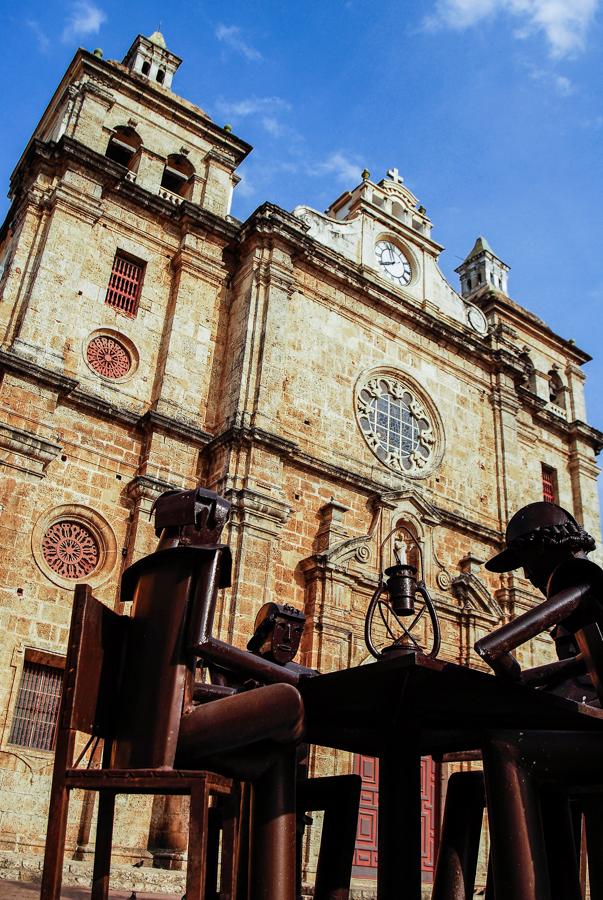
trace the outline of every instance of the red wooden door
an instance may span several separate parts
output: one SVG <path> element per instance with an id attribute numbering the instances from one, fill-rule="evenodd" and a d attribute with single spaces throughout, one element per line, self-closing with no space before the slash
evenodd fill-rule
<path id="1" fill-rule="evenodd" d="M 353 874 L 358 877 L 368 878 L 376 877 L 378 853 L 377 847 L 378 825 L 379 759 L 363 756 L 355 756 L 354 771 L 362 776 L 362 787 L 356 843 L 353 865 Z M 435 831 L 437 818 L 436 801 L 436 766 L 430 757 L 424 757 L 421 766 L 421 809 L 422 843 L 421 866 L 423 880 L 429 882 L 433 880 L 435 845 Z"/>

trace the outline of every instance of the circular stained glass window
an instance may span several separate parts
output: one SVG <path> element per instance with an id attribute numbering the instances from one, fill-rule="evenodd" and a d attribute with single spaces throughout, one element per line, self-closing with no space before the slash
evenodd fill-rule
<path id="1" fill-rule="evenodd" d="M 98 335 L 91 340 L 86 349 L 86 357 L 89 364 L 94 370 L 104 377 L 114 379 L 124 378 L 129 372 L 132 366 L 132 359 L 126 347 L 117 340 L 109 335 Z"/>
<path id="2" fill-rule="evenodd" d="M 61 520 L 51 525 L 46 531 L 42 539 L 42 552 L 44 560 L 51 570 L 63 578 L 76 581 L 85 577 L 95 570 L 99 563 L 100 557 L 100 550 L 99 545 L 92 531 L 77 521 Z"/>
<path id="3" fill-rule="evenodd" d="M 430 413 L 418 398 L 415 390 L 402 380 L 389 375 L 382 375 L 371 378 L 363 383 L 358 390 L 356 410 L 359 424 L 366 441 L 379 460 L 390 468 L 407 475 L 420 475 L 433 462 L 436 439 Z"/>

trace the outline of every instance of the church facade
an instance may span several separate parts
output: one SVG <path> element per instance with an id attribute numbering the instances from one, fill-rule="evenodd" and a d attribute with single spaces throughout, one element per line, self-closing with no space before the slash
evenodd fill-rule
<path id="1" fill-rule="evenodd" d="M 121 63 L 78 50 L 13 173 L 10 186 L 12 206 L 0 233 L 0 626 L 5 636 L 0 649 L 0 851 L 42 854 L 55 721 L 74 584 L 85 580 L 108 606 L 127 613 L 118 595 L 121 572 L 155 547 L 150 508 L 162 491 L 202 484 L 226 496 L 233 505 L 227 538 L 234 554 L 233 585 L 220 599 L 216 635 L 244 648 L 258 608 L 268 600 L 294 604 L 307 614 L 301 662 L 323 672 L 367 662 L 363 619 L 390 549 L 385 536 L 402 525 L 422 550 L 424 580 L 439 612 L 443 637 L 442 658 L 479 667 L 472 645 L 479 636 L 534 604 L 533 590 L 518 573 L 494 577 L 480 564 L 499 549 L 507 520 L 524 502 L 551 498 L 567 508 L 595 535 L 600 534 L 595 461 L 603 436 L 586 423 L 583 365 L 590 357 L 509 297 L 508 267 L 480 237 L 459 270 L 459 292 L 442 277 L 430 219 L 394 168 L 377 182 L 367 172 L 323 213 L 304 206 L 289 212 L 265 202 L 243 223 L 229 215 L 237 168 L 252 148 L 171 89 L 180 62 L 158 34 L 137 38 Z M 355 864 L 356 877 L 371 877 L 375 863 L 375 761 L 320 751 L 313 764 L 321 775 L 360 770 L 367 780 Z M 124 798 L 117 821 L 118 856 L 130 861 L 151 856 L 154 809 L 141 798 Z M 425 763 L 425 875 L 429 879 L 442 790 L 439 769 Z M 84 844 L 86 803 L 73 802 L 68 847 Z M 526 664 L 550 659 L 549 639 L 541 638 L 522 651 Z"/>

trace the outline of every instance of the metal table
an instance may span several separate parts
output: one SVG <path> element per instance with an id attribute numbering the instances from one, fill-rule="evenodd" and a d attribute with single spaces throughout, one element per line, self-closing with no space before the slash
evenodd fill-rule
<path id="1" fill-rule="evenodd" d="M 603 732 L 603 711 L 519 685 L 509 684 L 490 674 L 413 653 L 302 680 L 300 686 L 306 708 L 308 740 L 314 744 L 380 757 L 378 864 L 378 900 L 421 900 L 420 850 L 421 822 L 420 795 L 420 763 L 422 755 L 480 749 L 500 731 L 562 732 Z"/>

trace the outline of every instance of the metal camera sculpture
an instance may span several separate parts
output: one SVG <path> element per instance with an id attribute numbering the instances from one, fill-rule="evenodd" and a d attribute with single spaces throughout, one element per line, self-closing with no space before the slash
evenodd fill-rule
<path id="1" fill-rule="evenodd" d="M 392 529 L 382 541 L 379 551 L 379 583 L 370 601 L 365 620 L 365 643 L 372 656 L 377 659 L 390 654 L 424 653 L 424 649 L 415 638 L 412 633 L 419 624 L 425 612 L 429 615 L 432 633 L 432 646 L 427 656 L 435 658 L 439 652 L 441 639 L 439 622 L 435 608 L 424 582 L 424 566 L 421 546 L 410 530 L 402 524 Z M 374 622 L 377 613 L 386 632 L 392 643 L 378 650 L 373 639 Z M 415 547 L 419 555 L 421 580 L 417 580 L 417 568 L 406 561 L 407 537 Z M 383 552 L 385 545 L 395 537 L 393 555 L 397 563 L 383 570 Z M 417 612 L 415 600 L 418 594 L 422 599 L 422 604 Z M 392 625 L 398 629 L 397 636 Z M 411 618 L 409 625 L 404 622 Z"/>

